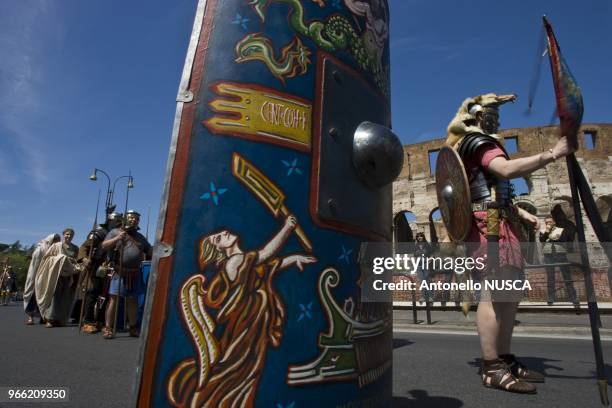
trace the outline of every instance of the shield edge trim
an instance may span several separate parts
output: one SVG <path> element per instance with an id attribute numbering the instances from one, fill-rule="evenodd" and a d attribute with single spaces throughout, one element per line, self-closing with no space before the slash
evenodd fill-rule
<path id="1" fill-rule="evenodd" d="M 202 85 L 204 77 L 203 69 L 207 55 L 207 47 L 212 29 L 217 0 L 198 0 L 194 23 L 178 93 L 171 145 L 167 164 L 155 242 L 156 249 L 160 246 L 170 247 L 175 243 L 179 211 L 178 203 L 182 201 L 184 184 L 187 172 L 189 148 L 191 142 L 196 111 L 198 104 L 198 100 L 183 101 L 180 96 L 189 90 L 195 95 Z M 166 320 L 166 304 L 174 257 L 170 254 L 163 256 L 156 250 L 151 265 L 151 270 L 143 323 L 142 341 L 140 349 L 132 399 L 135 406 L 150 406 L 153 396 L 153 391 L 158 364 L 157 353 L 161 339 L 161 333 Z M 169 205 L 171 201 L 177 205 Z M 156 318 L 150 319 L 154 313 Z"/>

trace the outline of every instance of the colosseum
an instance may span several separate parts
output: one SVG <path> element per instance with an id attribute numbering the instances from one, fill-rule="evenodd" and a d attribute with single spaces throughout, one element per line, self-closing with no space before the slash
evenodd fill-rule
<path id="1" fill-rule="evenodd" d="M 403 170 L 393 186 L 394 237 L 396 241 L 413 241 L 416 232 L 424 232 L 429 241 L 439 240 L 446 235 L 438 211 L 434 176 L 437 153 L 444 143 L 444 137 L 404 146 L 405 157 Z M 590 185 L 599 212 L 606 227 L 612 227 L 612 124 L 582 124 L 579 134 L 579 146 L 576 157 Z M 544 226 L 544 219 L 557 205 L 562 208 L 570 220 L 574 220 L 569 180 L 565 160 L 558 160 L 524 178 L 512 180 L 516 204 L 536 215 Z M 505 129 L 499 132 L 512 158 L 524 157 L 544 151 L 553 146 L 558 136 L 558 126 Z M 608 274 L 608 262 L 599 245 L 589 246 L 589 256 L 598 300 L 610 300 L 610 288 Z M 583 280 L 580 271 L 572 271 L 573 280 L 581 298 L 585 300 Z M 597 242 L 597 238 L 583 210 L 583 217 L 587 242 Z M 538 287 L 530 293 L 529 300 L 544 301 L 546 297 L 546 287 Z M 531 282 L 540 281 L 545 286 L 546 271 L 536 269 L 529 272 Z M 567 297 L 562 280 L 557 272 L 559 298 Z M 536 235 L 532 234 L 530 240 Z"/>

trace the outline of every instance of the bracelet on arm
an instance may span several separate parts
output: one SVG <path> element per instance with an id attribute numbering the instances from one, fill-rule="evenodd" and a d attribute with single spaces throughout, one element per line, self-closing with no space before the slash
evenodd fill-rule
<path id="1" fill-rule="evenodd" d="M 558 157 L 556 156 L 555 155 L 552 148 L 547 150 L 550 152 L 550 153 L 553 159 L 553 161 L 556 161 Z"/>

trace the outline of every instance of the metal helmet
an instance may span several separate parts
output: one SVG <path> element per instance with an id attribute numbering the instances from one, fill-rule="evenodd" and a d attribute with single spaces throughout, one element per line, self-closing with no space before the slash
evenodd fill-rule
<path id="1" fill-rule="evenodd" d="M 107 220 L 108 228 L 111 229 L 121 226 L 123 219 L 123 214 L 115 212 L 109 214 Z"/>
<path id="2" fill-rule="evenodd" d="M 134 210 L 129 210 L 126 212 L 126 216 L 131 214 L 137 216 L 139 219 L 141 216 L 141 214 Z"/>

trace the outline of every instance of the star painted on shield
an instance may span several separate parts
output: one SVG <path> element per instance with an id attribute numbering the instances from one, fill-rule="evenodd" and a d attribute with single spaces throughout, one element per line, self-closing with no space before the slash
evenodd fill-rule
<path id="1" fill-rule="evenodd" d="M 250 20 L 250 19 L 242 17 L 239 13 L 237 13 L 235 18 L 232 22 L 232 24 L 240 25 L 244 30 L 247 30 L 248 29 L 247 24 Z"/>
<path id="2" fill-rule="evenodd" d="M 297 320 L 298 322 L 305 318 L 311 319 L 312 317 L 311 313 L 312 309 L 312 303 L 311 301 L 308 305 L 300 304 L 299 305 L 301 312 Z"/>
<path id="3" fill-rule="evenodd" d="M 215 182 L 211 182 L 210 185 L 210 191 L 203 194 L 203 195 L 199 197 L 204 200 L 208 200 L 211 199 L 216 207 L 219 203 L 219 197 L 223 194 L 229 190 L 225 188 L 217 188 L 214 183 Z"/>
<path id="4" fill-rule="evenodd" d="M 293 173 L 295 172 L 297 174 L 301 176 L 302 172 L 297 166 L 298 159 L 296 157 L 294 160 L 290 162 L 283 160 L 282 159 L 282 163 L 288 168 L 287 176 L 289 176 Z"/>
<path id="5" fill-rule="evenodd" d="M 346 249 L 343 245 L 342 248 L 342 253 L 340 257 L 337 259 L 341 260 L 345 260 L 347 264 L 350 264 L 350 256 L 353 251 L 352 249 Z"/>

